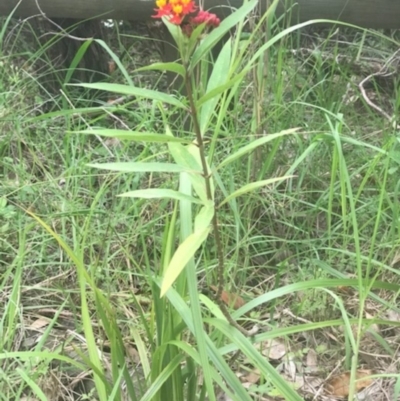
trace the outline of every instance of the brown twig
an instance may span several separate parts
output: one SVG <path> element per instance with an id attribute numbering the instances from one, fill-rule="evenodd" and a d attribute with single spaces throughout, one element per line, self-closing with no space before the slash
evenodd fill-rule
<path id="1" fill-rule="evenodd" d="M 393 117 L 392 117 L 382 109 L 370 100 L 368 96 L 364 87 L 365 83 L 372 79 L 372 78 L 377 76 L 386 77 L 393 75 L 395 72 L 395 70 L 391 71 L 388 70 L 389 66 L 396 60 L 396 58 L 400 52 L 400 48 L 390 57 L 384 65 L 379 71 L 369 75 L 361 81 L 358 85 L 363 98 L 368 105 L 379 113 L 384 117 L 391 123 L 394 123 L 395 129 L 400 129 L 400 125 L 395 122 Z"/>
<path id="2" fill-rule="evenodd" d="M 71 35 L 65 31 L 62 27 L 49 18 L 43 11 L 40 6 L 38 2 L 38 0 L 35 0 L 36 5 L 40 13 L 40 16 L 58 29 L 63 35 L 65 37 L 78 41 L 82 41 L 82 42 L 86 41 L 91 40 L 94 38 L 92 37 L 84 38 Z M 44 36 L 57 34 L 59 33 L 53 32 L 47 32 Z"/>

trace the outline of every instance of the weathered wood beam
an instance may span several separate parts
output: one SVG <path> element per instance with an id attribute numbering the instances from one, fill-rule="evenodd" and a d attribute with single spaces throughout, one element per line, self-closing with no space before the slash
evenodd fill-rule
<path id="1" fill-rule="evenodd" d="M 400 0 L 297 0 L 292 13 L 296 20 L 303 21 L 313 19 L 328 19 L 339 20 L 370 28 L 400 28 Z M 148 20 L 153 12 L 155 0 L 37 0 L 44 13 L 49 17 L 84 19 L 96 17 L 129 20 Z M 18 5 L 15 16 L 28 17 L 39 13 L 35 0 L 0 0 L 0 15 L 7 15 Z M 228 13 L 229 7 L 239 7 L 244 0 L 205 0 L 205 9 L 212 8 L 221 15 Z M 282 13 L 289 2 L 281 0 L 278 13 Z M 266 0 L 259 0 L 264 9 L 270 1 Z"/>

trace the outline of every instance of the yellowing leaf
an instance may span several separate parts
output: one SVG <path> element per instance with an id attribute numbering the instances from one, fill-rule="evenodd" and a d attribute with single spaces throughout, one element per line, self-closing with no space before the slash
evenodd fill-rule
<path id="1" fill-rule="evenodd" d="M 202 172 L 201 166 L 193 155 L 186 146 L 176 143 L 169 143 L 168 146 L 172 156 L 177 164 L 185 167 L 188 171 L 187 173 L 189 177 L 192 184 L 194 190 L 198 196 L 204 203 L 207 202 L 207 198 L 205 182 Z M 170 131 L 167 126 L 167 134 L 170 135 Z"/>
<path id="2" fill-rule="evenodd" d="M 201 231 L 208 227 L 210 224 L 214 216 L 215 210 L 214 211 L 214 206 L 212 201 L 210 201 L 205 205 L 204 205 L 198 214 L 195 218 L 194 227 L 194 231 Z"/>
<path id="3" fill-rule="evenodd" d="M 199 166 L 202 166 L 202 164 L 200 154 L 199 147 L 192 143 L 186 146 L 186 148 L 194 158 L 197 162 Z M 211 173 L 211 168 L 206 159 L 206 163 L 209 176 L 210 174 L 209 181 L 210 179 L 211 195 L 212 199 L 214 199 L 214 195 L 215 191 L 213 180 Z M 203 174 L 203 168 L 201 167 L 201 170 Z M 203 175 L 202 176 L 202 177 L 204 181 Z"/>
<path id="4" fill-rule="evenodd" d="M 232 44 L 231 39 L 227 40 L 220 53 L 216 61 L 213 66 L 210 78 L 209 79 L 206 92 L 209 93 L 230 78 L 227 72 L 229 71 L 231 62 Z M 202 133 L 206 131 L 209 123 L 217 105 L 219 100 L 221 97 L 223 92 L 220 92 L 212 98 L 203 104 L 201 108 L 200 123 L 200 129 Z"/>
<path id="5" fill-rule="evenodd" d="M 186 265 L 195 253 L 206 239 L 210 231 L 210 227 L 209 226 L 204 229 L 200 231 L 195 232 L 187 237 L 185 241 L 179 246 L 172 258 L 165 272 L 161 287 L 161 292 L 160 297 L 164 296 L 165 294 L 175 281 Z"/>

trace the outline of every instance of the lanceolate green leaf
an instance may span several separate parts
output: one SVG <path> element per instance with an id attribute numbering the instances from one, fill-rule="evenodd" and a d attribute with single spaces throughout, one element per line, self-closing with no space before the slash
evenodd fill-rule
<path id="1" fill-rule="evenodd" d="M 246 2 L 238 9 L 223 20 L 218 28 L 213 30 L 210 34 L 208 34 L 204 40 L 194 53 L 192 57 L 191 66 L 195 67 L 202 57 L 234 26 L 245 19 L 248 14 L 256 7 L 259 2 L 258 0 L 251 0 Z"/>
<path id="2" fill-rule="evenodd" d="M 233 313 L 233 317 L 237 318 L 258 306 L 285 295 L 298 291 L 303 291 L 309 289 L 317 289 L 318 287 L 329 288 L 341 286 L 352 287 L 359 287 L 359 279 L 346 279 L 319 279 L 294 283 L 268 292 L 252 300 Z M 372 288 L 383 289 L 388 291 L 399 292 L 400 290 L 400 285 L 392 283 L 378 281 L 374 281 L 372 285 L 370 280 L 363 280 L 364 285 L 367 286 L 371 285 Z"/>
<path id="3" fill-rule="evenodd" d="M 95 41 L 105 49 L 113 61 L 114 61 L 122 75 L 123 75 L 129 85 L 133 85 L 133 80 L 132 80 L 130 72 L 127 71 L 124 64 L 121 60 L 119 56 L 114 53 L 108 45 L 107 43 L 100 39 L 95 39 Z"/>
<path id="4" fill-rule="evenodd" d="M 84 114 L 104 114 L 105 107 L 88 107 L 86 108 L 78 108 L 64 109 L 41 114 L 30 118 L 26 117 L 24 120 L 25 122 L 34 123 L 40 121 L 47 120 L 45 121 L 54 119 L 58 117 L 75 116 L 81 116 Z M 107 111 L 111 113 L 118 110 L 118 106 L 110 106 L 112 105 L 106 107 Z M 69 133 L 74 133 L 77 131 L 66 131 Z"/>
<path id="5" fill-rule="evenodd" d="M 118 93 L 124 95 L 142 97 L 159 101 L 163 103 L 167 103 L 182 109 L 186 109 L 186 106 L 176 98 L 171 95 L 158 91 L 131 86 L 127 85 L 110 83 L 83 83 L 76 86 L 80 86 L 91 89 L 96 89 L 114 93 Z"/>
<path id="6" fill-rule="evenodd" d="M 108 170 L 123 172 L 162 172 L 179 173 L 187 170 L 182 166 L 176 164 L 168 163 L 163 163 L 151 162 L 147 163 L 137 162 L 117 162 L 115 163 L 100 163 L 88 164 L 89 168 L 90 167 L 101 169 Z"/>
<path id="7" fill-rule="evenodd" d="M 196 102 L 196 106 L 199 107 L 203 105 L 205 103 L 219 95 L 232 87 L 237 84 L 243 79 L 247 72 L 248 71 L 243 71 L 245 72 L 238 73 L 235 77 L 224 83 L 223 84 L 216 87 L 208 92 L 203 96 Z"/>
<path id="8" fill-rule="evenodd" d="M 202 173 L 201 165 L 191 153 L 187 147 L 183 145 L 175 143 L 169 143 L 169 148 L 171 152 L 172 156 L 177 164 L 187 167 L 189 170 L 196 171 L 199 173 Z"/>
<path id="9" fill-rule="evenodd" d="M 91 45 L 93 40 L 88 40 L 84 42 L 83 42 L 79 49 L 76 52 L 74 57 L 70 64 L 64 79 L 64 85 L 69 83 L 73 74 L 84 56 L 87 50 L 90 46 Z"/>
<path id="10" fill-rule="evenodd" d="M 265 52 L 269 48 L 274 44 L 289 34 L 298 30 L 306 26 L 316 24 L 337 24 L 337 21 L 330 20 L 324 19 L 315 19 L 313 20 L 306 21 L 290 27 L 283 30 L 277 34 L 271 37 L 271 39 L 261 46 L 253 56 L 247 65 L 249 66 L 254 64 Z M 353 26 L 350 24 L 341 23 L 341 25 Z"/>
<path id="11" fill-rule="evenodd" d="M 253 151 L 258 147 L 283 136 L 293 134 L 297 132 L 300 128 L 293 128 L 291 129 L 285 130 L 278 133 L 268 135 L 255 140 L 246 145 L 238 150 L 234 153 L 223 160 L 216 168 L 219 169 L 229 164 L 248 153 Z"/>
<path id="12" fill-rule="evenodd" d="M 153 71 L 151 70 L 166 71 L 173 72 L 182 76 L 186 75 L 185 74 L 185 70 L 184 67 L 180 64 L 178 63 L 170 62 L 168 63 L 154 63 L 150 65 L 136 69 L 135 72 L 138 71 L 149 71 L 147 70 Z"/>
<path id="13" fill-rule="evenodd" d="M 230 77 L 226 74 L 229 70 L 231 61 L 232 41 L 228 40 L 223 47 L 212 69 L 212 72 L 208 82 L 207 89 L 207 93 L 208 93 L 225 81 Z M 221 93 L 219 93 L 205 103 L 201 109 L 200 122 L 200 129 L 203 134 L 205 132 L 210 120 L 210 118 L 214 112 L 219 99 L 221 97 Z"/>
<path id="14" fill-rule="evenodd" d="M 183 242 L 180 245 L 173 256 L 166 270 L 161 287 L 161 291 L 160 295 L 164 296 L 186 265 L 206 239 L 210 231 L 210 227 L 206 227 L 201 231 L 197 231 L 192 234 Z"/>
<path id="15" fill-rule="evenodd" d="M 196 339 L 196 345 L 199 355 L 204 377 L 203 385 L 207 392 L 209 401 L 216 401 L 212 376 L 212 365 L 206 349 L 205 334 L 203 323 L 202 311 L 200 306 L 195 258 L 193 256 L 186 265 L 183 277 L 187 282 L 187 287 L 189 299 L 185 297 L 184 306 L 187 309 L 185 302 L 189 301 L 191 306 L 187 318 L 193 322 L 193 334 Z M 189 237 L 193 231 L 192 207 L 187 201 L 180 201 L 180 240 L 183 241 Z M 180 181 L 179 190 L 187 195 L 191 196 L 192 192 L 192 185 L 188 174 L 181 174 Z M 190 395 L 192 384 L 190 379 L 188 386 L 188 397 Z M 167 295 L 174 291 L 174 288 L 170 288 Z M 182 296 L 186 296 L 184 292 L 181 292 Z M 176 311 L 185 319 L 178 310 Z"/>
<path id="16" fill-rule="evenodd" d="M 35 380 L 30 377 L 22 368 L 16 368 L 15 370 L 21 377 L 31 389 L 32 392 L 34 396 L 42 401 L 46 401 L 48 400 L 46 396 L 41 389 Z"/>
<path id="17" fill-rule="evenodd" d="M 91 130 L 74 131 L 74 133 L 90 135 L 95 135 L 116 138 L 123 140 L 143 142 L 152 142 L 165 143 L 172 142 L 185 143 L 189 143 L 189 141 L 184 139 L 166 135 L 164 134 L 158 134 L 149 132 L 133 131 L 113 129 L 93 129 Z"/>
<path id="18" fill-rule="evenodd" d="M 174 143 L 169 143 L 168 146 L 172 156 L 177 164 L 186 167 L 190 171 L 195 171 L 192 173 L 188 173 L 191 182 L 196 193 L 203 202 L 207 202 L 207 197 L 204 177 L 201 175 L 202 171 L 201 167 L 195 157 L 191 153 L 186 146 L 180 144 Z"/>
<path id="19" fill-rule="evenodd" d="M 204 25 L 206 24 L 200 24 L 193 30 L 190 36 L 188 44 L 188 53 L 191 54 L 192 54 L 194 49 L 198 46 L 200 40 L 199 39 L 199 38 L 203 33 L 205 29 L 207 29 L 208 28 Z"/>
<path id="20" fill-rule="evenodd" d="M 180 192 L 168 189 L 150 188 L 152 189 L 145 189 L 132 191 L 117 195 L 117 196 L 122 197 L 127 197 L 149 199 L 162 198 L 166 198 L 178 200 L 186 200 L 192 202 L 192 203 L 203 204 L 203 202 L 197 198 L 191 197 Z"/>
<path id="21" fill-rule="evenodd" d="M 157 392 L 159 392 L 163 384 L 174 372 L 184 359 L 184 354 L 179 354 L 174 357 L 155 380 L 140 400 L 141 401 L 150 401 L 156 399 Z"/>
<path id="22" fill-rule="evenodd" d="M 204 330 L 197 334 L 195 330 L 196 321 L 194 323 L 194 316 L 191 309 L 188 306 L 186 301 L 176 292 L 174 288 L 170 288 L 167 294 L 169 300 L 185 322 L 189 330 L 195 335 L 201 336 L 201 339 L 204 341 L 207 348 L 207 354 L 209 359 L 214 363 L 215 367 L 235 394 L 234 401 L 251 401 L 251 398 L 246 390 L 240 382 L 238 378 L 218 351 L 215 344 Z M 209 370 L 203 374 L 210 374 Z M 207 360 L 206 359 L 205 366 L 208 366 Z M 156 284 L 159 284 L 158 279 Z"/>
<path id="23" fill-rule="evenodd" d="M 199 147 L 192 143 L 186 146 L 186 148 L 194 158 L 197 162 L 199 166 L 202 166 Z M 208 163 L 207 159 L 205 160 L 209 177 L 210 188 L 211 194 L 211 198 L 214 199 L 214 195 L 215 191 L 214 182 L 213 178 L 211 174 L 211 169 Z M 204 185 L 204 191 L 205 189 L 205 184 L 204 175 L 202 174 L 203 181 Z M 203 174 L 203 169 L 202 172 Z"/>
<path id="24" fill-rule="evenodd" d="M 108 309 L 108 304 L 105 300 L 102 293 L 98 290 L 86 269 L 80 257 L 76 255 L 72 249 L 68 245 L 52 228 L 39 217 L 26 209 L 26 213 L 32 217 L 51 235 L 56 239 L 60 246 L 66 253 L 71 260 L 76 265 L 78 276 L 78 280 L 80 289 L 81 307 L 81 314 L 86 343 L 90 360 L 94 372 L 94 379 L 98 396 L 101 401 L 107 400 L 107 393 L 106 384 L 103 380 L 104 373 L 103 366 L 100 359 L 93 329 L 91 322 L 92 322 L 87 297 L 87 286 L 89 285 L 91 289 L 91 295 L 95 294 L 104 308 Z M 106 311 L 112 313 L 110 309 Z"/>
<path id="25" fill-rule="evenodd" d="M 303 399 L 292 387 L 289 383 L 285 381 L 281 375 L 276 370 L 266 359 L 253 345 L 244 335 L 237 330 L 233 330 L 229 323 L 225 321 L 217 319 L 210 319 L 214 325 L 216 327 L 231 341 L 236 344 L 243 354 L 252 361 L 255 366 L 263 375 L 263 376 L 268 378 L 277 389 L 284 400 L 297 401 L 303 401 Z"/>
<path id="26" fill-rule="evenodd" d="M 214 205 L 212 201 L 210 201 L 203 207 L 195 218 L 194 227 L 194 231 L 202 231 L 207 228 L 210 224 L 214 216 L 215 210 Z"/>
<path id="27" fill-rule="evenodd" d="M 165 16 L 161 18 L 163 22 L 166 27 L 171 35 L 175 43 L 179 48 L 179 53 L 182 54 L 182 47 L 181 49 L 183 42 L 183 33 L 181 27 L 178 25 L 170 22 L 168 17 Z"/>
<path id="28" fill-rule="evenodd" d="M 299 333 L 303 333 L 309 331 L 313 331 L 329 327 L 343 326 L 343 319 L 336 319 L 338 320 L 319 321 L 302 324 L 297 324 L 286 327 L 275 328 L 270 331 L 255 335 L 253 339 L 253 343 L 256 344 L 270 339 L 288 336 Z M 364 319 L 365 326 L 376 324 L 381 326 L 383 325 L 400 327 L 400 322 L 396 322 L 378 319 Z M 225 355 L 237 351 L 239 347 L 237 345 L 230 343 L 219 348 L 220 355 Z M 214 318 L 208 318 L 204 319 L 205 324 L 213 325 Z M 349 319 L 351 324 L 358 324 L 358 319 Z M 202 300 L 205 298 L 203 295 Z"/>
<path id="29" fill-rule="evenodd" d="M 254 182 L 246 185 L 235 191 L 228 196 L 219 206 L 219 207 L 233 199 L 246 193 L 254 191 L 255 189 L 288 179 L 289 178 L 294 177 L 292 176 L 285 176 L 283 177 L 278 177 L 270 179 Z"/>

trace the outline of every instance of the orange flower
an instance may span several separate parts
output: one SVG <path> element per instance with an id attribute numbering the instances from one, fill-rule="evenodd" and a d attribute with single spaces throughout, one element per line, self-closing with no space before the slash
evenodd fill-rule
<path id="1" fill-rule="evenodd" d="M 167 17 L 171 23 L 178 25 L 181 24 L 185 16 L 196 11 L 197 8 L 193 0 L 156 0 L 156 4 L 157 8 L 155 10 L 157 14 L 152 17 L 157 18 Z"/>

